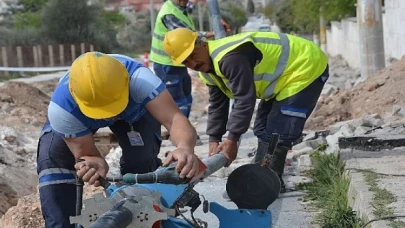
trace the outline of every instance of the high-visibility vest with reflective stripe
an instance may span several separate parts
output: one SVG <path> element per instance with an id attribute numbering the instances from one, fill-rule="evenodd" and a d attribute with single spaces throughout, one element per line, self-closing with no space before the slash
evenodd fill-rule
<path id="1" fill-rule="evenodd" d="M 229 98 L 233 98 L 232 92 L 229 88 L 229 82 L 222 73 L 219 67 L 220 60 L 228 53 L 245 42 L 252 42 L 257 49 L 260 50 L 263 56 L 261 61 L 254 66 L 254 81 L 256 89 L 256 97 L 259 99 L 269 99 L 275 96 L 278 101 L 294 95 L 304 89 L 323 73 L 326 68 L 328 60 L 326 54 L 316 45 L 312 42 L 305 39 L 281 33 L 267 32 L 246 32 L 221 39 L 208 42 L 209 53 L 213 62 L 215 74 L 199 72 L 200 77 L 206 84 L 218 86 Z"/>
<path id="2" fill-rule="evenodd" d="M 169 30 L 165 26 L 162 20 L 165 15 L 171 14 L 186 24 L 191 30 L 195 30 L 195 26 L 192 19 L 191 15 L 186 16 L 182 11 L 169 0 L 164 3 L 159 12 L 157 16 L 154 30 L 152 38 L 152 44 L 150 56 L 150 60 L 153 62 L 159 63 L 163 65 L 174 65 L 171 58 L 166 54 L 163 48 L 163 42 L 165 35 Z"/>

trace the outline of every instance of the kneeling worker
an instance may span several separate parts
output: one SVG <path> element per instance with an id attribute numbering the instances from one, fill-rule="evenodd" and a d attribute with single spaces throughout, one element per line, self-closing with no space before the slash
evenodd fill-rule
<path id="1" fill-rule="evenodd" d="M 196 131 L 182 113 L 165 87 L 164 83 L 146 67 L 127 56 L 115 54 L 105 54 L 97 52 L 89 52 L 77 58 L 67 73 L 62 77 L 53 94 L 48 109 L 48 119 L 43 128 L 38 145 L 37 170 L 39 177 L 39 189 L 42 213 L 45 220 L 45 228 L 68 228 L 76 226 L 70 224 L 69 217 L 75 215 L 75 204 L 76 200 L 75 181 L 77 175 L 90 184 L 99 185 L 98 176 L 105 177 L 109 170 L 109 166 L 96 147 L 94 135 L 99 128 L 109 127 L 116 137 L 122 150 L 120 165 L 121 174 L 132 173 L 144 173 L 156 170 L 162 163 L 158 156 L 161 144 L 160 135 L 160 124 L 164 125 L 170 132 L 177 148 L 168 155 L 163 165 L 167 165 L 174 160 L 178 162 L 176 168 L 181 177 L 193 177 L 198 171 L 198 161 L 194 153 L 194 149 L 196 138 Z M 85 160 L 75 164 L 78 159 Z"/>
<path id="2" fill-rule="evenodd" d="M 190 68 L 200 72 L 200 78 L 208 85 L 210 94 L 209 103 L 207 130 L 209 137 L 209 151 L 210 155 L 223 151 L 231 162 L 237 157 L 237 143 L 241 135 L 247 131 L 255 108 L 256 99 L 261 99 L 254 124 L 254 133 L 258 138 L 258 146 L 254 162 L 260 162 L 268 150 L 269 143 L 272 133 L 280 133 L 280 140 L 270 166 L 278 175 L 282 185 L 281 192 L 285 192 L 285 185 L 282 179 L 287 152 L 291 149 L 294 142 L 300 138 L 306 121 L 314 109 L 328 76 L 328 59 L 325 53 L 311 41 L 287 34 L 270 32 L 246 32 L 213 41 L 207 41 L 199 37 L 197 33 L 187 29 L 181 28 L 168 32 L 165 37 L 164 44 L 165 51 L 172 59 L 175 64 L 183 64 Z M 232 111 L 228 119 L 229 99 L 235 99 Z M 221 143 L 222 137 L 228 131 L 229 133 L 226 139 Z"/>

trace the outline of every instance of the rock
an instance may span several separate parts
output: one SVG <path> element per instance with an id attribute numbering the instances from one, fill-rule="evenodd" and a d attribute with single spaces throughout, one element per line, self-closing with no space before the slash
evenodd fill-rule
<path id="1" fill-rule="evenodd" d="M 405 107 L 404 107 L 400 105 L 394 104 L 396 105 L 393 105 L 391 114 L 392 116 L 403 117 L 405 116 Z"/>
<path id="2" fill-rule="evenodd" d="M 294 150 L 300 150 L 310 147 L 308 148 L 312 148 L 311 142 L 309 141 L 304 141 L 300 143 L 293 146 L 292 149 L 292 150 L 296 151 Z"/>
<path id="3" fill-rule="evenodd" d="M 373 127 L 371 128 L 378 127 L 379 127 L 383 125 L 384 124 L 384 120 L 382 120 L 381 116 L 377 114 L 370 114 L 372 115 L 367 115 L 363 117 L 363 120 L 364 122 L 362 126 L 369 127 Z"/>
<path id="4" fill-rule="evenodd" d="M 17 143 L 16 138 L 16 136 L 12 135 L 5 135 L 3 139 L 7 141 L 9 144 L 13 144 L 15 145 Z"/>
<path id="5" fill-rule="evenodd" d="M 372 129 L 371 127 L 359 126 L 355 129 L 354 134 L 355 136 L 362 135 L 366 133 L 367 132 Z"/>
<path id="6" fill-rule="evenodd" d="M 336 133 L 332 135 L 328 135 L 326 138 L 327 144 L 328 142 L 328 147 L 326 151 L 326 152 L 331 153 L 333 153 L 339 150 L 339 146 L 338 141 L 339 143 L 339 137 L 346 136 L 353 136 L 353 135 L 355 128 L 349 124 L 347 123 L 341 127 Z"/>
<path id="7" fill-rule="evenodd" d="M 299 157 L 298 162 L 298 166 L 303 167 L 307 167 L 312 165 L 312 161 L 311 160 L 310 155 L 303 155 Z"/>
<path id="8" fill-rule="evenodd" d="M 305 134 L 305 137 L 303 138 L 303 142 L 304 141 L 312 140 L 317 138 L 317 133 L 314 131 L 309 132 L 306 136 Z"/>
<path id="9" fill-rule="evenodd" d="M 301 150 L 309 147 L 313 149 L 315 149 L 321 144 L 326 144 L 327 142 L 325 138 L 323 137 L 319 137 L 317 138 L 312 140 L 304 141 L 298 144 L 294 145 L 292 149 L 295 150 Z"/>
<path id="10" fill-rule="evenodd" d="M 1 109 L 3 111 L 7 113 L 8 113 L 14 108 L 8 103 L 3 103 Z"/>
<path id="11" fill-rule="evenodd" d="M 314 152 L 314 148 L 310 147 L 306 147 L 304 148 L 303 148 L 299 150 L 293 150 L 292 157 L 295 161 L 296 160 L 303 155 L 305 155 L 310 154 Z"/>
<path id="12" fill-rule="evenodd" d="M 347 121 L 338 122 L 334 124 L 328 128 L 330 132 L 331 135 L 332 133 L 332 135 L 339 131 L 342 127 L 343 126 L 351 122 L 351 120 L 347 120 Z"/>

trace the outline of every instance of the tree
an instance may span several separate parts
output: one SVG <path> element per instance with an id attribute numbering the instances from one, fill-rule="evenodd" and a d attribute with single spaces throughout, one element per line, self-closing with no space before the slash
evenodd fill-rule
<path id="1" fill-rule="evenodd" d="M 281 7 L 279 5 L 276 10 L 276 21 L 281 22 L 283 27 L 286 27 L 290 29 L 295 29 L 302 32 L 311 32 L 319 30 L 319 11 L 322 5 L 324 8 L 324 16 L 326 23 L 328 23 L 333 20 L 340 20 L 346 17 L 356 15 L 356 9 L 355 4 L 358 0 L 285 0 Z M 287 14 L 291 13 L 291 15 Z M 283 17 L 287 16 L 287 18 Z M 281 27 L 279 23 L 280 29 Z"/>
<path id="2" fill-rule="evenodd" d="M 152 41 L 150 22 L 150 13 L 149 11 L 146 13 L 139 13 L 135 14 L 126 13 L 125 15 L 126 21 L 124 25 L 120 30 L 118 34 L 117 39 L 120 45 L 121 45 L 125 48 L 125 52 L 129 52 L 136 53 L 147 51 L 149 52 L 151 47 L 151 39 Z M 153 15 L 157 15 L 156 11 Z"/>
<path id="3" fill-rule="evenodd" d="M 261 8 L 257 9 L 257 11 L 263 14 L 266 18 L 273 19 L 274 17 L 274 11 L 275 13 L 274 6 L 275 8 L 274 4 L 270 3 L 268 4 L 263 8 Z"/>
<path id="4" fill-rule="evenodd" d="M 50 0 L 43 9 L 42 14 L 42 28 L 45 35 L 54 42 L 61 43 L 70 43 L 89 42 L 95 44 L 98 48 L 98 50 L 108 52 L 119 45 L 116 40 L 117 32 L 112 19 L 108 16 L 102 16 L 103 8 L 101 4 L 87 4 L 87 1 L 79 0 L 71 0 L 67 1 L 57 0 Z"/>
<path id="5" fill-rule="evenodd" d="M 253 14 L 255 11 L 255 7 L 253 1 L 254 0 L 248 0 L 247 5 L 247 11 L 249 14 Z"/>
<path id="6" fill-rule="evenodd" d="M 57 42 L 63 43 L 74 42 L 83 42 L 91 40 L 94 38 L 94 28 L 97 23 L 97 19 L 100 17 L 101 11 L 97 6 L 88 6 L 84 0 L 72 0 L 66 1 L 54 0 L 50 0 L 43 10 L 43 30 L 48 37 Z"/>

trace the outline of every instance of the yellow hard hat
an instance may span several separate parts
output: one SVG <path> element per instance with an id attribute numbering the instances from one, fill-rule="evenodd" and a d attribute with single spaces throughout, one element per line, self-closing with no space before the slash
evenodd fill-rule
<path id="1" fill-rule="evenodd" d="M 166 33 L 165 38 L 163 42 L 163 47 L 165 52 L 170 56 L 172 60 L 175 65 L 181 65 L 184 61 L 192 52 L 194 50 L 195 42 L 199 34 L 190 30 L 186 28 L 177 28 Z"/>
<path id="2" fill-rule="evenodd" d="M 82 55 L 75 60 L 70 68 L 69 77 L 69 88 L 70 92 L 83 114 L 90 118 L 97 119 L 104 119 L 116 116 L 122 112 L 127 106 L 129 99 L 129 75 L 124 65 L 116 59 L 108 55 L 98 52 L 89 52 Z"/>

